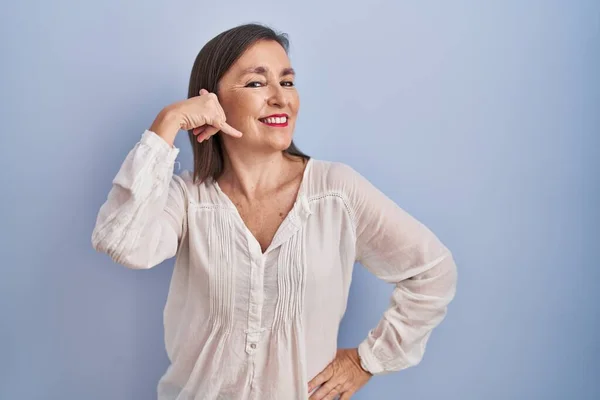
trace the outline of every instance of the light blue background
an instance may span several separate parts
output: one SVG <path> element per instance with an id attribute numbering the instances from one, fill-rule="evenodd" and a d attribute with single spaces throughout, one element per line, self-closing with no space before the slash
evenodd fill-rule
<path id="1" fill-rule="evenodd" d="M 255 1 L 5 1 L 0 12 L 1 153 L 0 399 L 153 399 L 157 381 L 167 366 L 162 333 L 162 313 L 173 261 L 149 271 L 130 271 L 91 249 L 90 239 L 97 212 L 124 157 L 163 105 L 185 98 L 190 69 L 197 52 L 208 39 L 234 25 L 258 20 L 290 33 L 302 104 L 296 138 L 301 148 L 317 158 L 347 162 L 407 210 L 428 225 L 453 251 L 459 267 L 459 291 L 446 319 L 433 335 L 423 362 L 416 368 L 372 379 L 353 399 L 438 399 L 457 400 L 534 399 L 600 399 L 599 227 L 600 41 L 600 1 L 503 1 L 371 2 L 317 1 L 277 2 Z M 392 289 L 357 266 L 340 338 L 340 347 L 355 347 L 380 318 Z M 192 166 L 187 136 L 178 136 L 183 168 Z"/>

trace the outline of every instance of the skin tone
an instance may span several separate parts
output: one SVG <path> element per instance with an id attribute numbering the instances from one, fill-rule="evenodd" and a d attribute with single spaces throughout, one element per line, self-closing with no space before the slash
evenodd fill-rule
<path id="1" fill-rule="evenodd" d="M 225 152 L 224 172 L 218 181 L 219 186 L 235 205 L 243 221 L 259 243 L 263 253 L 267 250 L 278 228 L 294 205 L 306 165 L 304 160 L 286 155 L 282 152 L 290 146 L 300 105 L 298 93 L 294 85 L 295 76 L 286 52 L 276 41 L 259 41 L 248 49 L 234 64 L 220 80 L 217 93 L 210 93 L 203 89 L 198 96 L 167 106 L 157 116 L 150 129 L 172 146 L 178 131 L 192 129 L 199 142 L 209 140 L 215 134 L 221 135 Z M 346 400 L 368 381 L 372 375 L 361 368 L 357 349 L 339 349 L 336 358 L 320 373 L 308 382 L 308 392 L 321 385 L 309 400 L 330 400 L 341 394 L 341 400 Z"/>

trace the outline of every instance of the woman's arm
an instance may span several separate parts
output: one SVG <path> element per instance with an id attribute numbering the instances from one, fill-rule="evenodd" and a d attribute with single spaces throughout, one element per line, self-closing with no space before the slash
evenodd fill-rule
<path id="1" fill-rule="evenodd" d="M 92 235 L 92 245 L 98 251 L 107 253 L 114 261 L 130 268 L 139 269 L 150 268 L 175 255 L 183 232 L 186 209 L 186 192 L 185 185 L 179 176 L 173 175 L 174 163 L 179 151 L 153 132 L 146 130 L 141 139 L 128 154 L 114 180 L 106 201 L 100 208 Z"/>
<path id="2" fill-rule="evenodd" d="M 450 252 L 430 230 L 398 206 L 358 173 L 347 167 L 350 178 L 349 198 L 356 226 L 356 242 L 357 260 L 380 279 L 395 285 L 390 305 L 376 327 L 370 331 L 367 338 L 360 344 L 358 349 L 363 367 L 373 374 L 380 374 L 400 370 L 418 364 L 422 359 L 428 339 L 432 331 L 445 317 L 448 305 L 455 295 L 457 275 L 456 266 Z"/>

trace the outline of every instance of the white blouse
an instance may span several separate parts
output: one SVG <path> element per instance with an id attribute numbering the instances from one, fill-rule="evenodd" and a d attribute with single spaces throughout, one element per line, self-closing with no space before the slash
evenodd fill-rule
<path id="1" fill-rule="evenodd" d="M 456 268 L 451 254 L 432 232 L 400 208 L 355 171 L 344 164 L 311 159 L 306 167 L 297 200 L 264 253 L 230 200 L 213 180 L 194 185 L 191 173 L 173 174 L 174 164 L 179 151 L 148 129 L 129 153 L 113 181 L 113 186 L 99 212 L 92 236 L 93 248 L 109 255 L 116 262 L 133 269 L 148 269 L 176 255 L 176 260 L 164 313 L 165 343 L 170 365 L 158 383 L 158 400 L 219 399 L 291 400 L 308 398 L 307 383 L 331 362 L 336 355 L 339 324 L 345 312 L 354 263 L 358 261 L 379 278 L 395 285 L 390 304 L 377 325 L 358 347 L 364 367 L 374 374 L 383 374 L 413 366 L 421 360 L 432 329 L 440 323 L 455 292 Z"/>

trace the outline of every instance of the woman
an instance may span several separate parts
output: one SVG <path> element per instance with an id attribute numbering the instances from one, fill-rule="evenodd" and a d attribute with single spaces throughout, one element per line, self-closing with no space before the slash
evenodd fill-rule
<path id="1" fill-rule="evenodd" d="M 192 70 L 188 99 L 165 107 L 125 159 L 99 212 L 92 239 L 94 248 L 111 256 L 113 260 L 133 269 L 150 268 L 173 256 L 177 256 L 164 314 L 166 348 L 171 363 L 158 385 L 158 399 L 348 399 L 374 375 L 401 370 L 420 362 L 431 330 L 442 321 L 455 291 L 456 269 L 449 250 L 424 226 L 407 214 L 356 172 L 344 164 L 313 160 L 298 150 L 291 140 L 300 105 L 284 37 L 263 26 L 251 24 L 234 28 L 215 37 L 200 51 Z M 357 349 L 337 349 L 338 328 L 346 306 L 354 262 L 359 261 L 379 278 L 395 284 L 391 305 Z M 179 150 L 172 146 L 176 135 L 181 130 L 188 130 L 194 152 L 194 171 L 173 175 L 173 166 Z"/>

